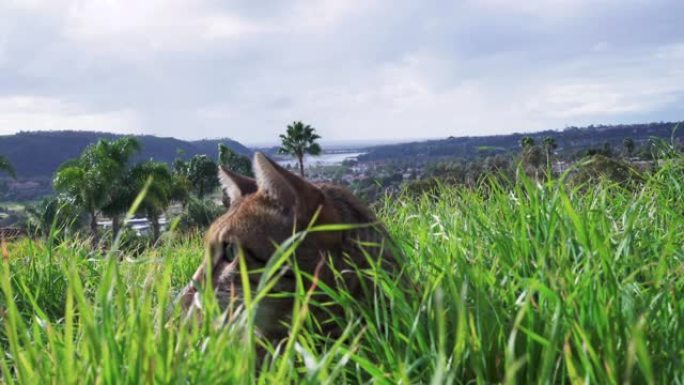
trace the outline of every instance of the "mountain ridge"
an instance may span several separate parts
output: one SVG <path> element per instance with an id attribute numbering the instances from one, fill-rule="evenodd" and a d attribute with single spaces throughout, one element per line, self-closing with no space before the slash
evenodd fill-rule
<path id="1" fill-rule="evenodd" d="M 628 137 L 642 144 L 653 137 L 666 139 L 684 140 L 684 121 L 660 122 L 607 125 L 592 125 L 584 127 L 569 126 L 561 130 L 544 130 L 532 132 L 474 136 L 465 136 L 434 139 L 368 147 L 363 149 L 366 153 L 358 157 L 360 161 L 382 161 L 409 158 L 413 159 L 457 156 L 464 158 L 469 158 L 496 153 L 518 152 L 520 148 L 520 140 L 524 137 L 529 136 L 539 144 L 548 136 L 554 139 L 560 151 L 567 155 L 590 148 L 607 144 L 614 147 L 622 146 L 622 140 Z"/>
<path id="2" fill-rule="evenodd" d="M 254 153 L 250 149 L 238 142 L 229 138 L 189 141 L 168 137 L 160 137 L 152 135 L 131 135 L 92 131 L 22 131 L 15 134 L 0 136 L 0 154 L 6 157 L 13 165 L 19 178 L 47 177 L 52 176 L 57 168 L 65 161 L 79 156 L 85 147 L 102 139 L 107 139 L 111 140 L 123 137 L 136 137 L 140 142 L 142 151 L 134 157 L 133 161 L 152 159 L 170 164 L 175 159 L 179 156 L 179 149 L 183 158 L 189 158 L 198 154 L 217 154 L 218 143 L 223 143 L 233 150 L 242 155 L 250 156 Z"/>

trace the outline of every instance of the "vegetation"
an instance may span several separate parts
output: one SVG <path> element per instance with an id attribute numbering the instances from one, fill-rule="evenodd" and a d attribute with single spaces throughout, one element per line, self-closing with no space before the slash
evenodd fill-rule
<path id="1" fill-rule="evenodd" d="M 109 141 L 114 141 L 125 136 L 110 133 L 78 131 L 38 131 L 34 132 L 22 132 L 12 135 L 0 136 L 0 151 L 16 168 L 17 175 L 22 178 L 28 178 L 35 179 L 52 177 L 55 171 L 63 162 L 79 156 L 85 148 L 96 143 L 101 139 Z M 175 160 L 178 148 L 182 150 L 189 157 L 200 154 L 211 154 L 215 152 L 218 144 L 223 143 L 237 153 L 242 155 L 251 156 L 252 151 L 236 141 L 228 139 L 185 141 L 173 138 L 166 138 L 147 135 L 133 137 L 140 143 L 141 150 L 131 161 L 136 162 L 152 159 L 170 164 Z"/>
<path id="2" fill-rule="evenodd" d="M 286 134 L 281 134 L 280 136 L 282 143 L 278 151 L 280 154 L 288 154 L 292 156 L 297 160 L 301 177 L 304 177 L 304 154 L 317 155 L 321 154 L 321 148 L 317 141 L 321 137 L 315 133 L 315 129 L 309 125 L 304 125 L 301 121 L 297 121 L 287 126 Z"/>
<path id="3" fill-rule="evenodd" d="M 628 138 L 623 139 L 623 146 L 624 152 L 627 157 L 632 157 L 633 154 L 636 146 L 634 140 L 630 137 L 626 137 Z"/>
<path id="4" fill-rule="evenodd" d="M 520 138 L 521 152 L 513 157 L 492 146 L 480 148 L 478 158 L 425 164 L 426 177 L 401 189 L 407 168 L 388 162 L 373 170 L 378 177 L 351 184 L 365 193 L 389 192 L 375 206 L 399 248 L 404 270 L 401 281 L 375 268 L 355 272 L 377 280 L 376 304 L 368 309 L 343 290 L 332 292 L 326 286 L 306 287 L 293 262 L 299 240 L 307 233 L 294 234 L 271 259 L 289 261 L 300 284 L 289 339 L 276 346 L 260 338 L 253 325 L 258 303 L 268 295 L 264 289 L 280 276 L 276 262 L 263 269 L 266 277 L 227 324 L 208 286 L 201 289 L 203 317 L 186 317 L 172 301 L 205 256 L 201 231 L 225 210 L 205 198 L 218 167 L 208 156 L 194 156 L 188 161 L 178 158 L 171 169 L 165 162 L 129 162 L 138 150 L 135 140 L 99 141 L 59 169 L 54 182 L 60 194 L 27 209 L 34 238 L 0 244 L 0 377 L 3 383 L 367 383 L 519 383 L 684 384 L 684 303 L 681 267 L 684 263 L 684 205 L 681 201 L 684 161 L 674 133 L 670 143 L 653 139 L 640 145 L 652 158 L 645 167 L 615 154 L 611 142 L 576 152 L 581 159 L 562 175 L 550 170 L 556 158 L 556 138 Z M 124 228 L 106 252 L 97 246 L 93 223 L 99 211 L 110 215 L 141 214 L 149 218 L 153 231 L 149 241 Z M 316 304 L 312 290 L 326 290 L 347 312 L 336 319 L 344 332 L 338 336 L 323 336 L 307 311 Z M 183 211 L 163 238 L 159 220 L 173 201 L 183 203 Z M 219 162 L 228 168 L 247 166 L 239 155 L 219 145 Z M 637 150 L 624 139 L 620 153 L 628 157 Z M 85 219 L 90 225 L 90 237 L 79 231 Z"/>
<path id="5" fill-rule="evenodd" d="M 79 158 L 73 159 L 64 163 L 57 172 L 54 179 L 54 186 L 56 190 L 88 214 L 91 240 L 94 247 L 98 245 L 99 237 L 98 231 L 97 216 L 105 206 L 116 203 L 112 201 L 114 186 L 117 181 L 121 184 L 121 179 L 126 171 L 124 162 L 131 155 L 127 152 L 132 152 L 137 144 L 127 143 L 127 139 L 122 139 L 121 142 L 110 142 L 102 139 L 95 144 L 87 147 Z M 123 197 L 124 191 L 116 190 L 115 200 Z M 112 207 L 112 212 L 116 211 Z"/>
<path id="6" fill-rule="evenodd" d="M 99 141 L 97 146 L 102 146 L 103 155 L 116 166 L 109 174 L 111 178 L 107 187 L 107 202 L 102 208 L 102 213 L 112 220 L 112 237 L 115 238 L 120 230 L 120 222 L 124 214 L 126 214 L 139 190 L 135 190 L 136 182 L 131 178 L 130 161 L 134 154 L 140 151 L 140 143 L 135 139 L 130 137 L 126 137 L 111 142 L 105 141 Z"/>
<path id="7" fill-rule="evenodd" d="M 409 160 L 416 162 L 447 157 L 460 157 L 466 159 L 473 159 L 481 156 L 481 148 L 496 149 L 497 153 L 517 153 L 520 149 L 522 138 L 532 139 L 532 145 L 542 143 L 545 137 L 553 138 L 557 147 L 557 152 L 561 160 L 572 161 L 583 156 L 581 152 L 598 144 L 602 145 L 606 143 L 615 148 L 622 146 L 624 138 L 631 138 L 634 142 L 634 150 L 636 154 L 643 150 L 644 156 L 648 154 L 648 142 L 650 138 L 655 137 L 666 139 L 673 138 L 681 142 L 684 138 L 684 130 L 678 130 L 673 133 L 673 127 L 677 126 L 678 122 L 661 122 L 657 123 L 613 125 L 614 126 L 592 125 L 585 127 L 567 127 L 561 130 L 549 130 L 528 134 L 517 133 L 505 135 L 451 138 L 373 147 L 367 149 L 367 153 L 359 157 L 359 161 L 364 162 L 370 161 Z"/>
<path id="8" fill-rule="evenodd" d="M 554 152 L 557 148 L 558 147 L 556 142 L 554 138 L 550 136 L 546 136 L 543 140 L 544 152 L 545 150 L 546 168 L 547 170 L 551 170 L 551 166 L 552 156 Z"/>
<path id="9" fill-rule="evenodd" d="M 70 213 L 71 217 L 78 216 L 79 211 L 88 215 L 90 234 L 93 248 L 99 245 L 100 232 L 97 220 L 99 216 L 103 215 L 112 220 L 111 240 L 115 240 L 119 232 L 121 219 L 133 205 L 142 190 L 145 194 L 133 214 L 142 214 L 148 218 L 152 232 L 151 242 L 156 242 L 161 234 L 160 217 L 165 213 L 172 202 L 179 202 L 185 207 L 190 197 L 191 186 L 196 186 L 199 199 L 217 185 L 216 164 L 206 156 L 195 156 L 187 163 L 179 159 L 174 162 L 174 172 L 164 162 L 146 161 L 131 165 L 130 160 L 140 149 L 139 143 L 133 138 L 122 138 L 114 141 L 102 140 L 86 148 L 79 158 L 68 161 L 57 171 L 54 181 L 55 188 L 61 195 L 47 199 L 40 205 L 30 210 L 31 220 L 36 230 L 44 235 L 50 235 L 51 231 L 45 231 L 55 224 L 61 230 L 78 230 L 79 221 L 69 220 L 63 217 L 65 213 Z"/>
<path id="10" fill-rule="evenodd" d="M 209 193 L 216 189 L 219 185 L 217 174 L 218 166 L 208 155 L 195 155 L 190 160 L 187 167 L 187 177 L 194 191 L 200 199 L 204 198 L 205 194 Z"/>
<path id="11" fill-rule="evenodd" d="M 160 162 L 148 161 L 137 164 L 131 171 L 133 186 L 135 191 L 144 192 L 142 201 L 140 203 L 137 211 L 144 213 L 150 222 L 152 231 L 152 241 L 157 241 L 161 233 L 160 218 L 168 208 L 173 198 L 174 186 L 174 180 L 171 172 L 167 165 Z"/>
<path id="12" fill-rule="evenodd" d="M 201 231 L 207 229 L 212 222 L 222 214 L 225 212 L 225 207 L 218 205 L 211 200 L 202 200 L 195 198 L 190 198 L 187 206 L 180 218 L 178 229 L 184 231 Z"/>
<path id="13" fill-rule="evenodd" d="M 232 150 L 227 146 L 222 143 L 218 145 L 218 164 L 224 166 L 228 169 L 240 175 L 250 177 L 254 177 L 252 167 L 251 160 L 247 157 L 239 154 Z"/>
<path id="14" fill-rule="evenodd" d="M 76 236 L 86 221 L 81 210 L 70 197 L 64 195 L 52 196 L 54 197 L 45 198 L 37 204 L 26 206 L 25 210 L 28 215 L 28 228 L 29 232 L 42 238 L 46 241 L 51 240 L 62 240 Z"/>
<path id="15" fill-rule="evenodd" d="M 613 157 L 617 152 L 628 157 L 630 161 L 649 161 L 654 157 L 650 137 L 667 138 L 673 137 L 680 147 L 684 136 L 684 130 L 678 130 L 673 134 L 672 129 L 675 123 L 650 123 L 642 124 L 608 126 L 570 127 L 556 131 L 545 131 L 523 135 L 516 134 L 480 137 L 464 137 L 368 148 L 365 154 L 359 157 L 359 164 L 362 168 L 375 163 L 411 164 L 403 169 L 414 168 L 407 172 L 423 176 L 415 168 L 424 166 L 430 163 L 456 160 L 476 163 L 482 158 L 499 155 L 514 158 L 520 153 L 520 139 L 527 136 L 540 146 L 541 154 L 535 149 L 534 159 L 541 157 L 542 166 L 537 169 L 530 167 L 530 175 L 546 176 L 544 163 L 552 163 L 552 167 L 574 162 L 586 156 L 588 147 L 595 153 L 605 155 L 606 143 Z M 20 184 L 0 177 L 0 198 L 4 201 L 37 201 L 54 193 L 51 182 L 54 171 L 65 160 L 78 156 L 87 145 L 96 142 L 99 137 L 109 140 L 118 139 L 117 135 L 89 132 L 26 132 L 15 135 L 0 137 L 0 154 L 4 154 L 17 168 Z M 132 158 L 133 162 L 152 159 L 172 165 L 180 149 L 189 158 L 199 154 L 215 154 L 218 144 L 224 144 L 238 155 L 251 156 L 251 151 L 230 140 L 207 140 L 187 142 L 169 138 L 160 138 L 149 136 L 138 136 L 142 150 Z M 557 147 L 549 152 L 550 158 L 543 143 L 545 137 L 553 138 Z M 376 188 L 363 181 L 358 181 L 362 189 L 370 192 Z M 633 149 L 629 151 L 624 146 L 628 137 L 633 143 Z M 265 150 L 274 155 L 279 147 Z M 345 181 L 357 183 L 358 176 Z M 38 159 L 30 154 L 42 154 Z M 381 195 L 373 192 L 366 195 Z M 187 197 L 182 202 L 187 203 Z"/>
<path id="16" fill-rule="evenodd" d="M 5 157 L 1 155 L 0 156 L 0 172 L 3 172 L 9 175 L 14 178 L 16 178 L 16 174 L 14 168 L 9 160 Z"/>
<path id="17" fill-rule="evenodd" d="M 264 298 L 255 291 L 234 323 L 225 324 L 208 287 L 202 299 L 205 316 L 200 319 L 182 317 L 172 303 L 174 295 L 188 281 L 203 255 L 200 235 L 171 237 L 134 259 L 117 260 L 95 252 L 77 238 L 45 242 L 26 239 L 6 246 L 0 269 L 2 322 L 0 326 L 0 365 L 3 381 L 20 384 L 133 383 L 391 383 L 624 384 L 681 384 L 684 378 L 684 305 L 682 276 L 684 225 L 682 193 L 684 162 L 675 154 L 661 157 L 658 170 L 634 188 L 627 188 L 602 177 L 578 189 L 556 178 L 539 183 L 523 176 L 504 189 L 497 180 L 482 178 L 478 188 L 436 185 L 435 194 L 401 195 L 383 201 L 378 213 L 402 251 L 406 280 L 400 285 L 374 268 L 364 272 L 380 283 L 376 306 L 364 308 L 343 291 L 330 294 L 347 309 L 341 337 L 321 337 L 305 314 L 312 303 L 309 288 L 301 286 L 289 342 L 275 348 L 260 340 L 253 328 L 256 302 Z M 296 249 L 298 233 L 273 258 L 290 258 Z"/>

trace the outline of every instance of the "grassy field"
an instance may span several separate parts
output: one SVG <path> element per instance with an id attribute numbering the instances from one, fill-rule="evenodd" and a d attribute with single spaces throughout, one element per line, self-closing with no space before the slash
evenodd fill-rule
<path id="1" fill-rule="evenodd" d="M 410 283 L 395 284 L 391 278 L 377 274 L 382 292 L 373 308 L 362 307 L 342 292 L 335 295 L 348 311 L 343 335 L 335 340 L 319 337 L 303 311 L 309 306 L 307 288 L 301 289 L 289 340 L 279 346 L 255 349 L 259 339 L 253 329 L 254 305 L 261 297 L 255 293 L 236 322 L 226 325 L 210 295 L 203 298 L 207 316 L 200 320 L 182 318 L 171 304 L 175 293 L 185 284 L 204 254 L 199 236 L 170 240 L 137 258 L 110 258 L 89 251 L 84 242 L 23 241 L 7 245 L 0 271 L 1 294 L 0 363 L 3 382 L 26 384 L 127 384 L 150 383 L 197 384 L 286 383 L 469 384 L 684 384 L 684 168 L 673 163 L 665 165 L 641 187 L 629 189 L 606 183 L 571 189 L 559 180 L 540 185 L 527 181 L 507 192 L 488 185 L 478 192 L 444 187 L 435 194 L 387 200 L 379 213 L 405 254 L 404 267 Z M 283 248 L 282 255 L 286 259 L 295 246 Z"/>

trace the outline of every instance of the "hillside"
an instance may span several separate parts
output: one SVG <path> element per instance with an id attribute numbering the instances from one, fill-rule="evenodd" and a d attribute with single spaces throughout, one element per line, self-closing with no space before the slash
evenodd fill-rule
<path id="1" fill-rule="evenodd" d="M 270 296 L 275 281 L 285 278 L 279 265 L 293 267 L 298 243 L 286 241 L 268 262 L 251 260 L 266 284 L 252 290 L 252 300 L 223 312 L 211 289 L 198 296 L 202 317 L 183 316 L 175 299 L 204 257 L 203 234 L 186 235 L 172 232 L 137 257 L 125 245 L 109 254 L 104 247 L 92 251 L 83 238 L 61 237 L 48 241 L 28 238 L 6 245 L 6 257 L 0 265 L 0 304 L 4 314 L 0 327 L 0 378 L 16 378 L 15 384 L 77 383 L 310 384 L 680 384 L 684 374 L 682 243 L 684 236 L 684 202 L 678 182 L 684 174 L 682 159 L 670 159 L 642 186 L 632 189 L 610 183 L 597 183 L 580 190 L 555 179 L 539 185 L 523 178 L 512 190 L 497 187 L 480 190 L 445 185 L 435 192 L 418 196 L 393 196 L 378 207 L 378 216 L 401 250 L 402 281 L 373 265 L 346 270 L 367 278 L 375 301 L 364 302 L 350 289 L 331 290 L 311 282 L 314 277 L 295 268 L 288 269 L 298 284 L 296 318 L 285 335 L 291 337 L 273 349 L 257 329 L 258 301 L 291 296 Z M 321 333 L 311 316 L 318 310 L 343 330 L 340 334 Z M 318 301 L 320 291 L 333 295 L 333 301 Z M 337 303 L 344 312 L 331 312 L 331 303 Z M 252 281 L 236 278 L 235 288 Z M 261 325 L 274 321 L 262 316 Z M 378 258 L 369 252 L 368 261 Z"/>
<path id="2" fill-rule="evenodd" d="M 519 151 L 520 147 L 520 139 L 526 136 L 532 137 L 539 143 L 547 136 L 554 138 L 558 146 L 558 152 L 571 156 L 575 152 L 607 143 L 614 147 L 619 148 L 622 144 L 623 139 L 630 137 L 638 144 L 647 141 L 650 137 L 670 138 L 673 133 L 673 128 L 680 122 L 661 122 L 655 123 L 603 126 L 569 127 L 559 131 L 549 130 L 531 133 L 515 133 L 507 135 L 456 137 L 451 137 L 444 139 L 371 147 L 366 150 L 366 154 L 358 158 L 362 161 L 370 161 L 387 160 L 411 157 L 416 158 L 444 157 L 448 156 L 468 158 L 475 157 L 483 153 Z M 684 139 L 684 127 L 675 132 L 675 136 L 680 140 Z"/>
<path id="3" fill-rule="evenodd" d="M 59 165 L 66 160 L 78 156 L 87 145 L 94 143 L 100 138 L 113 139 L 123 136 L 109 133 L 65 131 L 47 132 L 22 132 L 12 135 L 0 136 L 0 153 L 8 158 L 15 167 L 18 177 L 23 178 L 48 177 L 52 175 Z M 196 141 L 185 141 L 173 138 L 166 138 L 147 135 L 137 136 L 141 144 L 142 150 L 135 160 L 150 159 L 171 163 L 178 155 L 178 150 L 183 151 L 185 157 L 190 157 L 196 154 L 216 154 L 218 143 L 224 143 L 239 154 L 251 155 L 251 150 L 239 143 L 229 139 L 204 140 Z"/>

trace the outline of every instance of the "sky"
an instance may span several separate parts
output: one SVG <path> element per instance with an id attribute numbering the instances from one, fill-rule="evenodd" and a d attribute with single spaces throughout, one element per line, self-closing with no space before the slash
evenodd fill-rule
<path id="1" fill-rule="evenodd" d="M 684 120 L 684 1 L 680 0 L 358 0 L 221 1 L 203 0 L 0 0 L 0 135 L 29 130 L 90 130 L 175 137 L 185 139 L 229 137 L 245 143 L 272 143 L 295 119 L 314 126 L 324 140 L 397 140 L 526 132 L 582 125 Z"/>

